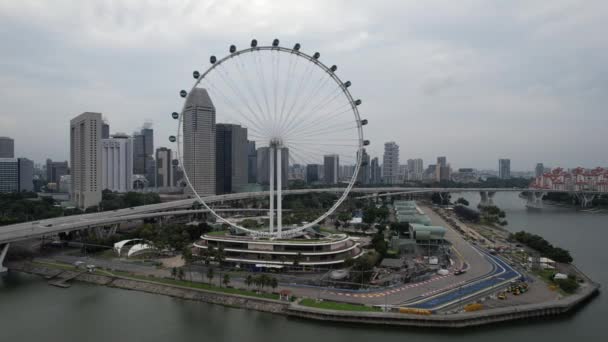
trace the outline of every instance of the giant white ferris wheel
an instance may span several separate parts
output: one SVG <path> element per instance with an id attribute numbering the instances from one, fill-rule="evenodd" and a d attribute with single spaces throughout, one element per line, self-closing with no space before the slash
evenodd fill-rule
<path id="1" fill-rule="evenodd" d="M 257 148 L 264 147 L 268 149 L 268 164 L 269 228 L 262 230 L 249 229 L 223 217 L 205 202 L 205 197 L 196 190 L 184 167 L 184 179 L 191 191 L 201 204 L 220 221 L 257 237 L 282 238 L 296 236 L 304 230 L 317 224 L 333 213 L 345 199 L 357 180 L 365 145 L 369 145 L 369 141 L 364 139 L 363 128 L 367 123 L 367 119 L 361 119 L 358 108 L 362 100 L 355 100 L 349 91 L 351 81 L 343 81 L 336 75 L 337 65 L 329 67 L 320 61 L 320 53 L 316 52 L 310 55 L 301 51 L 301 44 L 296 44 L 291 48 L 281 47 L 277 38 L 268 46 L 260 46 L 254 38 L 248 48 L 238 50 L 233 44 L 229 48 L 229 54 L 222 58 L 210 57 L 210 66 L 203 72 L 194 71 L 193 76 L 196 80 L 190 92 L 184 90 L 180 92 L 181 97 L 186 98 L 181 113 L 173 112 L 172 117 L 178 120 L 177 136 L 171 136 L 170 141 L 176 143 L 179 163 L 183 166 L 184 141 L 183 137 L 184 115 L 190 95 L 198 88 L 205 88 L 215 107 L 216 122 L 238 125 L 247 129 L 247 140 L 255 142 Z M 286 157 L 291 166 L 297 165 L 310 176 L 323 165 L 325 158 L 330 158 L 331 165 L 348 165 L 348 172 L 340 178 L 340 186 L 333 180 L 324 179 L 320 181 L 334 187 L 340 187 L 341 194 L 331 207 L 313 221 L 287 226 L 283 226 L 283 189 L 288 189 L 285 179 Z M 321 173 L 338 179 L 339 170 L 335 169 Z"/>

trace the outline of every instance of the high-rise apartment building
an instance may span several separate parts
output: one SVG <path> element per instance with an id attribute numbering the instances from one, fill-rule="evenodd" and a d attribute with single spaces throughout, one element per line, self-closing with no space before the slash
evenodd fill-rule
<path id="1" fill-rule="evenodd" d="M 384 150 L 382 170 L 382 178 L 384 183 L 389 184 L 399 184 L 399 173 L 400 169 L 399 158 L 399 146 L 394 142 L 387 142 L 384 146 Z"/>
<path id="2" fill-rule="evenodd" d="M 445 181 L 449 181 L 451 178 L 451 168 L 449 164 L 447 162 L 447 158 L 444 156 L 439 156 L 441 157 L 437 157 L 437 162 L 435 170 L 435 181 L 440 182 Z"/>
<path id="3" fill-rule="evenodd" d="M 212 101 L 207 91 L 202 88 L 194 88 L 187 99 L 183 119 L 183 149 L 184 171 L 188 178 L 192 186 L 200 196 L 215 194 L 216 188 L 216 159 L 215 155 L 216 151 L 216 112 Z M 191 192 L 191 189 L 186 189 L 187 193 Z"/>
<path id="4" fill-rule="evenodd" d="M 172 160 L 172 150 L 164 147 L 161 147 L 156 149 L 155 157 L 156 163 L 155 162 L 156 172 L 155 183 L 157 188 L 163 188 L 172 187 L 175 185 L 174 176 L 174 168 Z"/>
<path id="5" fill-rule="evenodd" d="M 18 187 L 18 191 L 21 192 L 25 191 L 30 192 L 34 190 L 33 178 L 34 170 L 34 165 L 33 161 L 26 158 L 18 158 L 18 181 L 19 183 Z"/>
<path id="6" fill-rule="evenodd" d="M 102 189 L 117 192 L 127 192 L 132 190 L 133 178 L 133 139 L 125 134 L 115 134 L 112 138 L 102 139 L 101 144 Z"/>
<path id="7" fill-rule="evenodd" d="M 14 141 L 12 138 L 8 137 L 0 137 L 0 158 L 14 158 Z"/>
<path id="8" fill-rule="evenodd" d="M 407 179 L 416 181 L 424 179 L 423 178 L 424 169 L 423 164 L 423 160 L 419 158 L 415 159 L 408 159 L 407 162 L 407 167 L 408 175 Z"/>
<path id="9" fill-rule="evenodd" d="M 215 164 L 216 168 L 216 194 L 232 193 L 242 191 L 245 186 L 248 182 L 248 165 L 249 161 L 248 156 L 247 129 L 240 126 L 241 125 L 225 124 L 220 123 L 216 125 L 216 160 Z"/>
<path id="10" fill-rule="evenodd" d="M 70 157 L 72 188 L 71 199 L 78 208 L 85 209 L 92 206 L 97 206 L 101 200 L 101 130 L 102 118 L 100 113 L 86 112 L 70 120 Z"/>
<path id="11" fill-rule="evenodd" d="M 499 159 L 499 178 L 503 179 L 507 179 L 511 177 L 510 173 L 510 159 Z"/>
<path id="12" fill-rule="evenodd" d="M 339 180 L 339 172 L 340 168 L 339 161 L 339 155 L 336 154 L 324 155 L 324 182 L 327 184 L 337 184 Z"/>

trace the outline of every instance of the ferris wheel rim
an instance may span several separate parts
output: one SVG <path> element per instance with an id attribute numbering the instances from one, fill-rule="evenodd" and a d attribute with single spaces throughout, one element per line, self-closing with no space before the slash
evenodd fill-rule
<path id="1" fill-rule="evenodd" d="M 309 55 L 296 49 L 277 46 L 255 46 L 235 51 L 222 58 L 217 60 L 199 76 L 185 98 L 178 120 L 177 147 L 179 165 L 184 166 L 182 158 L 181 147 L 181 136 L 183 117 L 189 98 L 194 90 L 208 74 L 227 61 L 245 54 L 261 51 L 276 51 L 280 53 L 288 53 L 305 59 L 314 64 L 326 73 L 339 87 L 346 98 L 355 117 L 358 140 L 355 167 L 353 174 L 341 195 L 330 208 L 313 221 L 297 227 L 283 230 L 282 233 L 275 231 L 271 232 L 267 231 L 254 230 L 243 227 L 228 220 L 220 215 L 204 201 L 196 189 L 192 185 L 187 173 L 184 168 L 183 174 L 187 184 L 198 202 L 200 203 L 217 219 L 233 228 L 246 232 L 254 236 L 263 237 L 274 238 L 278 237 L 285 238 L 299 233 L 306 229 L 314 226 L 328 217 L 343 203 L 355 184 L 357 180 L 365 144 L 363 133 L 362 122 L 360 114 L 358 110 L 358 105 L 350 92 L 347 85 L 326 65 L 314 56 Z"/>

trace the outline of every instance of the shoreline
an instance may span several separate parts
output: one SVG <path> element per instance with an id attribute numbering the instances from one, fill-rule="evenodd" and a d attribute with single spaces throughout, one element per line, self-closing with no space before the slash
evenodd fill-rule
<path id="1" fill-rule="evenodd" d="M 379 312 L 362 312 L 331 310 L 303 306 L 293 302 L 231 294 L 162 283 L 151 280 L 136 279 L 125 277 L 83 273 L 63 270 L 76 281 L 128 290 L 139 291 L 189 300 L 193 300 L 236 308 L 247 309 L 276 314 L 280 314 L 288 317 L 306 319 L 318 321 L 393 326 L 449 328 L 464 328 L 484 325 L 493 323 L 561 315 L 571 312 L 599 294 L 599 285 L 590 282 L 576 293 L 564 298 L 537 304 L 528 304 L 508 307 L 488 309 L 474 312 L 440 315 L 436 314 L 427 316 L 397 313 Z M 51 277 L 57 274 L 57 268 L 35 264 L 25 261 L 15 261 L 8 264 L 10 271 L 25 273 L 46 277 Z"/>

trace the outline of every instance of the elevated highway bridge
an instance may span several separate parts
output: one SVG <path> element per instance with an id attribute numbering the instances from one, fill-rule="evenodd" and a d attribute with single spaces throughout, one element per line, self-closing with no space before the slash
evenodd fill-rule
<path id="1" fill-rule="evenodd" d="M 141 206 L 117 210 L 61 217 L 17 224 L 0 227 L 0 266 L 8 249 L 8 244 L 13 242 L 91 228 L 104 227 L 121 223 L 149 218 L 167 216 L 190 215 L 205 211 L 196 208 L 197 199 L 184 199 L 168 202 Z M 581 198 L 581 203 L 585 206 L 592 201 L 595 196 L 607 193 L 590 191 L 585 192 L 550 190 L 542 189 L 500 188 L 418 188 L 396 187 L 365 187 L 351 189 L 351 194 L 361 194 L 360 199 L 388 196 L 413 195 L 427 193 L 441 193 L 480 192 L 484 204 L 484 198 L 489 204 L 495 192 L 528 192 L 528 201 L 535 203 L 541 201 L 544 194 L 551 192 L 567 192 Z M 260 191 L 209 196 L 205 197 L 204 201 L 209 204 L 215 204 L 230 201 L 265 197 L 269 196 L 269 191 Z M 304 189 L 285 190 L 282 195 L 292 195 L 323 192 L 328 193 L 342 193 L 344 188 L 336 187 L 334 188 Z M 247 209 L 235 209 L 240 212 Z"/>

